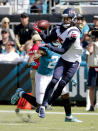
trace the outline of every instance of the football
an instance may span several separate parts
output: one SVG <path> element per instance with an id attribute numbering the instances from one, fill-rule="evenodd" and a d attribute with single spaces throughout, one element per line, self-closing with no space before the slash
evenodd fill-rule
<path id="1" fill-rule="evenodd" d="M 48 29 L 50 25 L 49 21 L 45 20 L 41 20 L 39 21 L 38 22 L 38 28 L 42 30 L 47 30 Z"/>

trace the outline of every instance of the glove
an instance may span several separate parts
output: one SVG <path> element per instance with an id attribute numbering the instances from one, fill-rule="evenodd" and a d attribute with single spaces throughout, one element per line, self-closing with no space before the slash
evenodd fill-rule
<path id="1" fill-rule="evenodd" d="M 36 66 L 37 64 L 38 63 L 34 61 L 32 62 L 25 67 L 27 68 L 31 68 L 32 66 Z"/>
<path id="2" fill-rule="evenodd" d="M 34 22 L 33 27 L 39 34 L 40 32 L 41 34 L 42 30 L 38 29 L 38 26 L 36 22 L 35 24 Z"/>
<path id="3" fill-rule="evenodd" d="M 37 64 L 38 63 L 34 61 L 29 64 L 32 66 L 36 66 Z"/>
<path id="4" fill-rule="evenodd" d="M 34 29 L 39 33 L 41 33 L 43 31 L 33 26 Z"/>

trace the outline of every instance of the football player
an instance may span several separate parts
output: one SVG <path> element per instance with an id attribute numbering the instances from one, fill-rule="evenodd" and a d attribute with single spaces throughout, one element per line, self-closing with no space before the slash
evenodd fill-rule
<path id="1" fill-rule="evenodd" d="M 57 53 L 61 54 L 61 56 L 58 62 L 57 63 L 56 68 L 55 66 L 53 77 L 46 90 L 45 93 L 44 100 L 43 98 L 42 106 L 40 106 L 39 116 L 42 118 L 46 117 L 45 116 L 45 106 L 47 102 L 50 104 L 52 104 L 55 100 L 56 99 L 60 96 L 63 89 L 72 78 L 73 76 L 76 72 L 79 67 L 81 61 L 82 47 L 80 43 L 80 33 L 79 29 L 75 26 L 77 18 L 76 19 L 76 14 L 75 10 L 71 8 L 68 8 L 64 10 L 62 16 L 62 23 L 59 25 L 53 28 L 53 29 L 51 32 L 51 34 L 47 35 L 45 33 L 38 29 L 34 27 L 39 33 L 41 37 L 45 43 L 50 43 L 50 42 L 55 40 L 58 39 L 60 40 L 62 44 L 62 48 L 60 48 L 54 47 L 48 44 L 43 45 L 45 46 L 49 49 Z M 56 85 L 58 81 L 59 81 L 59 83 L 56 90 L 54 92 L 52 96 L 51 95 L 55 86 Z M 61 78 L 60 82 L 59 80 L 60 78 Z"/>
<path id="2" fill-rule="evenodd" d="M 35 106 L 37 112 L 39 112 L 39 108 L 37 108 L 39 104 L 40 105 L 41 105 L 43 100 L 45 91 L 48 85 L 52 78 L 54 70 L 54 68 L 57 62 L 60 57 L 60 55 L 50 50 L 46 47 L 38 49 L 38 52 L 36 51 L 35 55 L 32 51 L 34 50 L 30 50 L 30 56 L 29 63 L 33 61 L 34 61 L 34 56 L 35 58 L 39 57 L 40 57 L 40 64 L 37 71 L 35 76 L 36 88 L 36 98 L 30 95 L 29 95 L 20 88 L 16 90 L 16 93 L 12 96 L 11 101 L 12 104 L 14 104 L 18 101 L 20 97 L 24 98 L 30 103 L 34 106 Z M 66 117 L 65 121 L 71 122 L 72 121 L 77 122 L 78 120 L 76 118 L 72 117 L 71 112 L 71 106 L 69 98 L 69 89 L 67 85 L 63 90 L 61 95 L 62 101 L 63 101 L 66 115 Z M 55 47 L 60 46 L 59 43 L 58 39 L 56 42 L 53 42 L 49 45 L 53 45 Z M 46 109 L 48 104 L 48 102 L 45 106 Z M 36 57 L 35 56 L 36 53 Z"/>

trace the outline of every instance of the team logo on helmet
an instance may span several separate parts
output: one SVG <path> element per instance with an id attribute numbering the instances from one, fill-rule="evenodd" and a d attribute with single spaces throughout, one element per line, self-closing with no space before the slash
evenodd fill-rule
<path id="1" fill-rule="evenodd" d="M 69 9 L 69 14 L 75 14 L 75 11 L 71 9 L 70 11 Z"/>
<path id="2" fill-rule="evenodd" d="M 68 8 L 64 10 L 62 16 L 63 17 L 74 17 L 76 13 L 74 9 L 70 8 Z"/>
<path id="3" fill-rule="evenodd" d="M 71 26 L 75 25 L 75 24 L 77 20 L 77 16 L 75 10 L 71 8 L 68 8 L 64 10 L 62 15 L 63 19 L 62 18 L 63 23 L 63 27 L 66 28 L 70 27 Z M 71 19 L 67 24 L 66 22 L 66 18 L 71 18 Z M 68 20 L 67 19 L 67 21 L 68 21 Z"/>

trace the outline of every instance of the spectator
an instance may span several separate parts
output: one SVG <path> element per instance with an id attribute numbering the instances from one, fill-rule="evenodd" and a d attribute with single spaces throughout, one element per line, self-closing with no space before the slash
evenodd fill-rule
<path id="1" fill-rule="evenodd" d="M 28 40 L 28 42 L 27 40 L 23 47 L 22 52 L 20 52 L 20 55 L 23 60 L 24 58 L 24 61 L 28 61 L 29 57 L 29 51 L 32 47 L 33 45 L 33 41 L 32 40 Z"/>
<path id="2" fill-rule="evenodd" d="M 5 46 L 5 52 L 1 54 L 0 55 L 0 61 L 5 62 L 13 62 L 11 61 L 15 62 L 20 61 L 20 57 L 19 54 L 16 53 L 16 46 L 14 42 L 15 41 L 8 41 Z"/>
<path id="3" fill-rule="evenodd" d="M 77 19 L 77 23 L 81 31 L 80 36 L 81 42 L 84 49 L 87 45 L 86 38 L 86 37 L 88 33 L 90 28 L 89 28 L 88 24 L 87 24 L 85 19 L 84 19 L 83 15 L 79 14 L 78 13 Z"/>
<path id="4" fill-rule="evenodd" d="M 38 35 L 40 34 L 35 34 L 32 38 L 34 43 L 33 47 L 31 48 L 31 52 L 33 50 L 34 52 L 32 53 L 36 52 L 41 44 L 42 44 L 42 40 L 40 36 Z M 38 65 L 31 67 L 36 70 L 37 69 L 38 69 L 40 63 L 39 62 L 39 58 L 37 59 L 35 59 L 35 61 L 37 64 Z M 33 53 L 30 54 L 31 55 Z"/>
<path id="5" fill-rule="evenodd" d="M 30 50 L 32 47 L 34 43 L 33 44 L 33 40 L 28 40 L 24 45 L 24 50 L 26 53 L 26 55 L 29 55 L 30 51 Z"/>
<path id="6" fill-rule="evenodd" d="M 35 96 L 35 70 L 31 71 L 33 70 L 30 70 L 30 77 L 32 81 L 32 96 L 36 97 Z M 24 50 L 26 51 L 26 55 L 28 59 L 29 57 L 30 49 L 31 49 L 33 45 L 33 41 L 31 40 L 30 40 L 26 42 L 24 48 Z"/>
<path id="7" fill-rule="evenodd" d="M 37 46 L 39 46 L 42 40 L 40 36 L 38 35 L 40 34 L 35 34 L 34 36 L 33 34 L 32 40 L 27 41 L 24 46 L 24 51 L 25 49 L 26 55 L 24 57 L 25 61 L 27 59 L 28 60 L 30 54 L 32 54 L 32 50 L 31 52 L 32 48 L 35 53 L 37 49 Z M 33 70 L 30 71 L 30 74 L 32 82 L 32 96 L 36 97 L 35 96 L 35 74 L 38 67 L 40 63 L 39 62 L 39 58 L 35 60 L 37 63 L 37 65 L 36 66 L 32 66 Z M 31 50 L 30 51 L 30 49 L 31 49 Z"/>
<path id="8" fill-rule="evenodd" d="M 31 4 L 30 13 L 45 13 L 43 14 L 47 13 L 47 5 L 49 1 L 50 0 L 30 0 L 30 6 Z"/>
<path id="9" fill-rule="evenodd" d="M 2 41 L 1 39 L 0 44 L 1 52 L 0 53 L 4 52 L 5 50 L 5 46 L 8 42 L 10 40 L 9 36 L 10 34 L 9 29 L 2 29 L 1 31 Z"/>
<path id="10" fill-rule="evenodd" d="M 90 31 L 92 39 L 92 43 L 91 41 L 90 44 L 89 43 L 87 50 L 88 48 L 88 64 L 89 68 L 88 77 L 88 85 L 90 100 L 90 106 L 89 103 L 87 103 L 88 107 L 91 107 L 87 110 L 90 111 L 94 111 L 94 100 L 95 96 L 94 91 L 96 86 L 98 87 L 98 66 L 97 64 L 94 68 L 94 65 L 92 65 L 93 58 L 94 60 L 96 55 L 97 57 L 98 53 L 98 16 L 94 16 L 94 17 L 93 21 L 94 25 L 93 29 Z M 95 108 L 98 108 L 98 89 L 96 91 L 96 101 Z"/>
<path id="11" fill-rule="evenodd" d="M 13 31 L 10 27 L 10 19 L 8 17 L 4 17 L 1 21 L 1 27 L 0 32 L 1 34 L 1 30 L 4 29 L 9 29 L 10 37 L 9 35 L 10 39 L 14 40 L 15 39 L 15 35 Z M 0 36 L 0 41 L 2 38 L 0 34 Z"/>
<path id="12" fill-rule="evenodd" d="M 30 6 L 31 4 L 30 13 L 42 13 L 43 11 L 43 0 L 30 0 Z"/>
<path id="13" fill-rule="evenodd" d="M 23 48 L 22 46 L 26 43 L 25 42 L 32 39 L 32 37 L 35 33 L 34 28 L 33 30 L 33 25 L 29 23 L 29 17 L 27 13 L 22 13 L 20 17 L 22 18 L 20 18 L 21 22 L 21 23 L 15 27 L 15 39 L 16 43 L 19 48 L 20 51 L 24 49 Z"/>
<path id="14" fill-rule="evenodd" d="M 37 64 L 36 66 L 32 66 L 32 70 L 33 69 L 31 72 L 32 86 L 32 94 L 35 98 L 36 97 L 35 92 L 35 75 L 40 63 L 39 60 L 39 58 L 34 61 L 38 63 Z M 36 34 L 34 35 L 33 35 L 32 39 L 34 44 L 33 47 L 32 49 L 31 47 L 31 51 L 32 51 L 36 52 L 38 48 L 39 45 L 41 44 L 42 40 L 40 36 L 38 35 L 40 34 Z M 30 53 L 29 54 L 30 56 Z"/>

